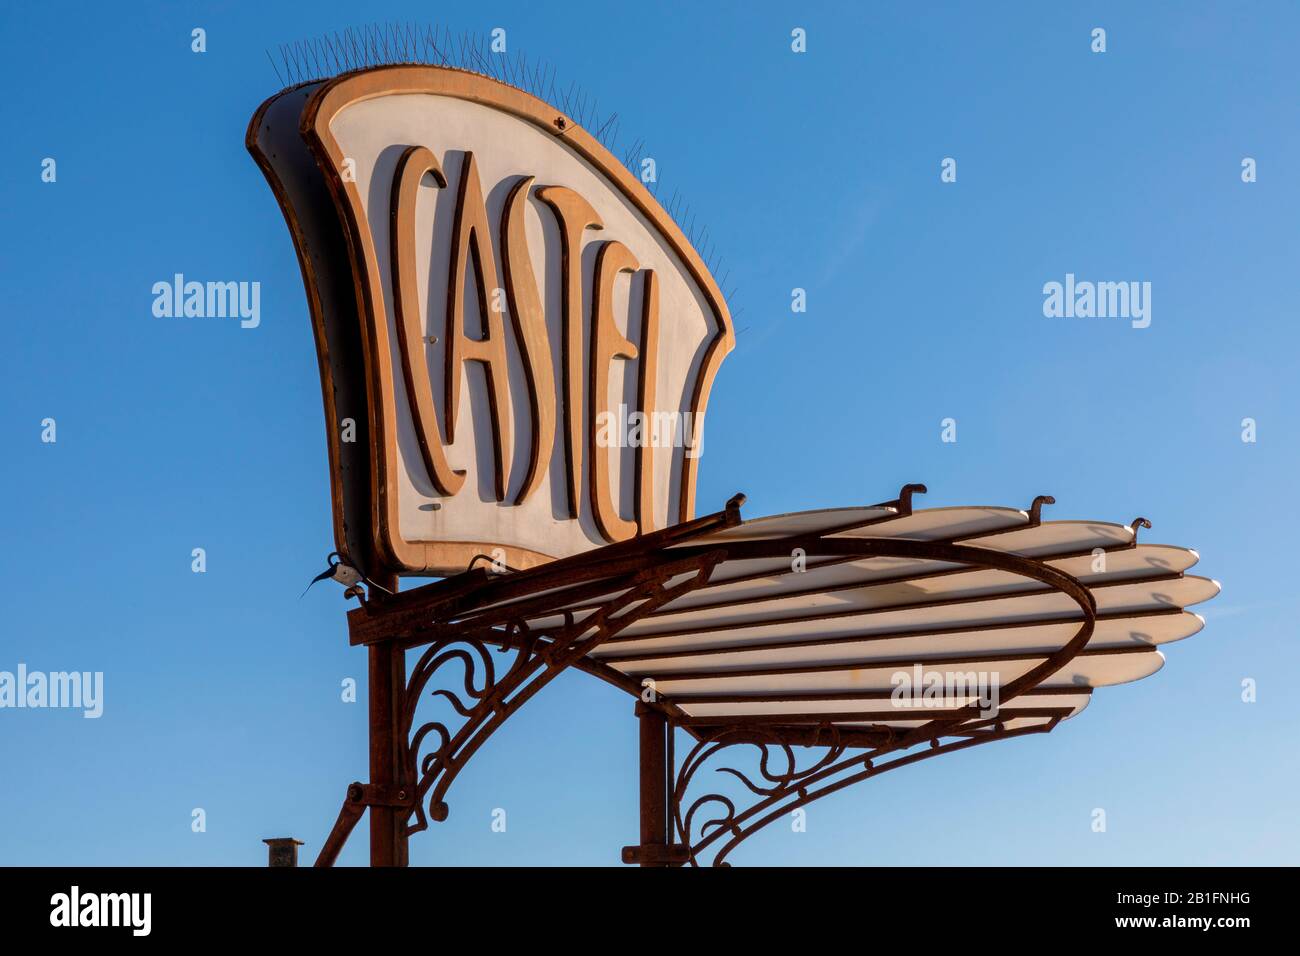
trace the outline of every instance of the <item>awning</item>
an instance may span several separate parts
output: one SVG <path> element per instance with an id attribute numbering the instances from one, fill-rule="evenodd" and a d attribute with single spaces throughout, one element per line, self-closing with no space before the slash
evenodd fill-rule
<path id="1" fill-rule="evenodd" d="M 1165 664 L 1160 647 L 1199 632 L 1204 620 L 1186 609 L 1219 593 L 1216 581 L 1186 573 L 1199 559 L 1192 549 L 1137 541 L 1144 518 L 1127 525 L 1101 521 L 1041 521 L 1042 497 L 1029 509 L 978 506 L 912 510 L 907 492 L 894 504 L 802 512 L 745 521 L 636 551 L 634 541 L 595 553 L 606 558 L 556 587 L 545 587 L 548 568 L 502 576 L 516 593 L 531 575 L 538 581 L 519 598 L 492 600 L 446 614 L 446 627 L 474 628 L 482 639 L 512 646 L 523 632 L 535 636 L 590 620 L 635 585 L 628 573 L 687 559 L 711 558 L 707 580 L 648 610 L 637 600 L 609 616 L 615 629 L 583 655 L 585 668 L 665 705 L 677 725 L 701 732 L 736 725 L 808 732 L 790 739 L 823 740 L 829 727 L 848 745 L 871 746 L 936 720 L 990 724 L 989 693 L 997 696 L 996 726 L 1007 730 L 1051 725 L 1083 711 L 1095 689 L 1149 677 Z M 696 570 L 663 577 L 665 592 L 689 584 Z"/>

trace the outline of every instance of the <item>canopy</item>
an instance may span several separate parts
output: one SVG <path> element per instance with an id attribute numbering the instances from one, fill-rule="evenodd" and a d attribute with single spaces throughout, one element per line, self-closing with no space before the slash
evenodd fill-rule
<path id="1" fill-rule="evenodd" d="M 587 651 L 579 665 L 667 708 L 675 724 L 699 732 L 740 725 L 781 730 L 786 739 L 809 741 L 833 726 L 840 741 L 870 747 L 936 720 L 989 722 L 989 694 L 996 695 L 998 727 L 1009 730 L 1052 724 L 1083 711 L 1095 689 L 1149 677 L 1165 664 L 1160 647 L 1199 632 L 1204 619 L 1185 609 L 1218 594 L 1216 581 L 1186 573 L 1199 558 L 1193 549 L 1137 541 L 1141 518 L 1129 526 L 1101 521 L 1042 521 L 1042 497 L 1029 509 L 960 506 L 912 511 L 907 493 L 896 502 L 868 507 L 818 510 L 733 522 L 695 534 L 683 526 L 675 539 L 646 538 L 492 582 L 475 590 L 478 600 L 443 617 L 447 625 L 506 647 L 526 634 L 542 637 L 560 628 L 609 619 L 609 633 Z M 657 567 L 666 601 L 626 600 Z M 673 562 L 705 562 L 708 578 L 697 582 L 694 564 L 670 574 Z M 492 600 L 497 590 L 522 596 Z"/>

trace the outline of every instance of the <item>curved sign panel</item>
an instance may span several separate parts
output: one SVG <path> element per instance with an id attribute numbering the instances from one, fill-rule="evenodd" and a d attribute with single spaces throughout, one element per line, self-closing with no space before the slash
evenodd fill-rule
<path id="1" fill-rule="evenodd" d="M 734 341 L 724 298 L 696 252 L 646 189 L 595 139 L 543 101 L 479 74 L 438 67 L 404 66 L 366 70 L 286 91 L 262 106 L 250 127 L 248 143 L 280 200 L 296 243 L 315 325 L 330 436 L 336 536 L 344 552 L 366 548 L 380 566 L 405 574 L 445 574 L 463 571 L 476 554 L 492 555 L 512 567 L 528 567 L 692 518 L 704 414 L 713 378 Z M 367 397 L 362 440 L 345 413 L 361 392 Z M 339 269 L 349 270 L 350 288 L 341 288 Z M 370 455 L 357 461 L 357 443 Z"/>

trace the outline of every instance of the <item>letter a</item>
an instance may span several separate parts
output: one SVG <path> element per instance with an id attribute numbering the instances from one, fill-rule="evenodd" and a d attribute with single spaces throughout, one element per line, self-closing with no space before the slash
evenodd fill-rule
<path id="1" fill-rule="evenodd" d="M 495 438 L 496 500 L 504 502 L 509 481 L 509 466 L 513 451 L 510 430 L 509 374 L 502 317 L 490 309 L 489 292 L 499 287 L 485 203 L 473 153 L 465 152 L 453 228 L 447 290 L 448 294 L 445 358 L 445 391 L 446 431 L 448 442 L 453 442 L 459 406 L 463 364 L 466 360 L 484 363 L 487 380 L 490 409 Z M 465 327 L 464 284 L 471 254 L 474 261 L 479 314 L 486 337 L 480 340 L 468 338 Z"/>
<path id="2" fill-rule="evenodd" d="M 521 504 L 540 484 L 552 455 L 555 432 L 556 399 L 552 358 L 544 314 L 526 239 L 524 214 L 533 177 L 525 177 L 514 186 L 507 198 L 503 214 L 501 243 L 506 294 L 517 342 L 523 357 L 531 411 L 531 445 L 528 469 L 514 503 Z"/>

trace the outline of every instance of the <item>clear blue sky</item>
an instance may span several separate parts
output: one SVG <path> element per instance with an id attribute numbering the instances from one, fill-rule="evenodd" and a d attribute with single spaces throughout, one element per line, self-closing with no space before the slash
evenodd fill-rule
<path id="1" fill-rule="evenodd" d="M 1299 11 L 1293 3 L 933 4 L 502 4 L 320 3 L 5 4 L 0 11 L 3 211 L 0 574 L 5 583 L 0 669 L 103 670 L 106 713 L 97 721 L 66 711 L 0 711 L 0 863 L 263 864 L 263 836 L 296 835 L 314 857 L 351 780 L 366 777 L 365 704 L 340 702 L 340 681 L 364 677 L 365 655 L 348 647 L 338 587 L 298 595 L 332 546 L 320 390 L 304 295 L 289 236 L 268 187 L 242 145 L 250 113 L 279 86 L 263 50 L 350 25 L 438 16 L 455 30 L 507 29 L 510 46 L 545 58 L 620 114 L 624 136 L 644 137 L 666 190 L 681 189 L 726 256 L 740 336 L 713 392 L 698 502 L 703 513 L 743 489 L 749 515 L 885 500 L 908 480 L 929 484 L 923 503 L 1027 505 L 1040 492 L 1057 496 L 1052 518 L 1153 519 L 1146 539 L 1198 548 L 1201 572 L 1224 583 L 1201 635 L 1167 648 L 1168 666 L 1149 681 L 1098 694 L 1088 712 L 1052 733 L 930 762 L 813 804 L 805 834 L 779 823 L 734 855 L 742 863 L 1282 863 L 1296 860 L 1297 710 L 1286 698 L 1300 664 L 1296 633 L 1297 305 L 1300 254 Z M 477 756 L 450 794 L 451 819 L 412 841 L 413 863 L 612 863 L 637 834 L 635 724 L 629 697 L 577 674 L 542 693 Z M 262 282 L 262 326 L 153 318 L 151 285 L 174 275 Z M 1152 282 L 1152 323 L 1043 317 L 1042 285 L 1065 277 Z M 791 288 L 807 288 L 808 313 L 790 313 Z M 942 418 L 958 419 L 958 443 L 940 442 Z M 807 29 L 808 53 L 790 52 L 791 28 Z M 1090 832 L 1092 808 L 1108 810 L 1108 833 Z M 940 183 L 942 158 L 958 160 L 958 182 Z M 206 548 L 208 573 L 190 573 L 192 548 Z M 1090 53 L 1090 30 L 1107 29 L 1107 53 Z M 57 445 L 39 441 L 43 418 L 57 419 Z M 193 27 L 207 29 L 208 53 L 190 52 Z M 1259 681 L 1258 703 L 1239 701 L 1245 677 Z M 1242 158 L 1257 159 L 1258 182 L 1241 182 Z M 42 158 L 57 159 L 57 183 L 41 182 Z M 1258 442 L 1241 442 L 1242 418 L 1258 421 Z M 364 828 L 342 862 L 365 860 Z M 489 829 L 494 807 L 507 809 L 507 833 Z M 206 810 L 207 832 L 191 832 L 193 808 Z"/>

